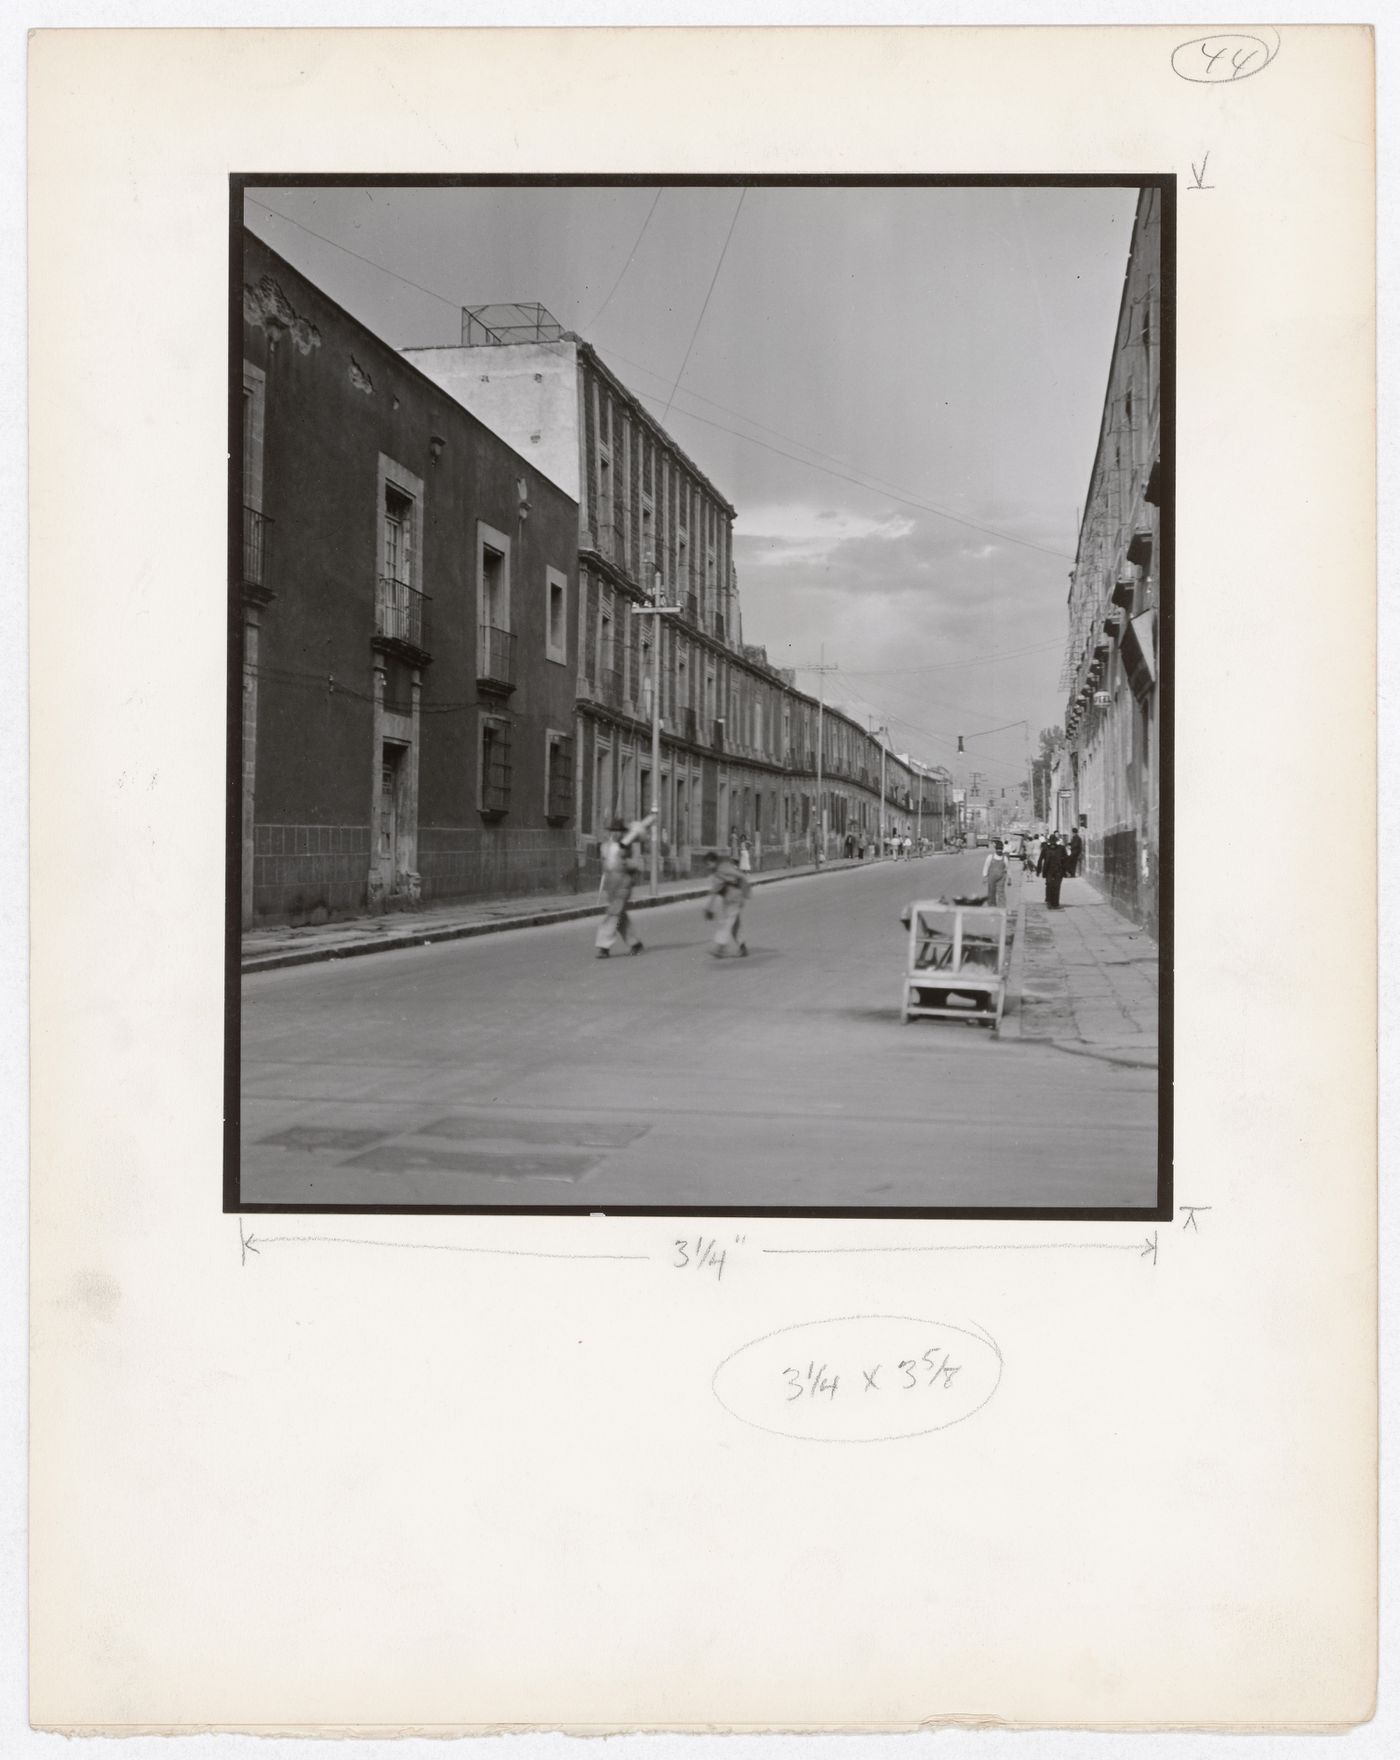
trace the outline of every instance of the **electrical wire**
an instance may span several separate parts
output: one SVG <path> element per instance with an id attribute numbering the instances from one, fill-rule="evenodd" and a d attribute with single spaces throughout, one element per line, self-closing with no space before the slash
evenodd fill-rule
<path id="1" fill-rule="evenodd" d="M 961 517 L 912 497 L 910 492 L 891 485 L 885 480 L 831 454 L 827 454 L 795 437 L 687 388 L 685 396 L 743 421 L 779 439 L 786 440 L 812 454 L 814 459 L 842 467 L 844 471 L 856 471 L 868 481 L 856 484 L 873 492 L 903 500 L 904 504 L 951 519 Z M 975 526 L 980 532 L 1054 556 L 1062 560 L 1072 560 L 1068 552 L 1056 551 L 987 526 Z M 664 376 L 652 367 L 634 360 L 611 346 L 603 351 L 628 365 L 664 381 Z M 759 445 L 765 444 L 754 437 L 718 423 L 709 423 L 720 430 Z M 697 421 L 705 421 L 704 417 L 682 405 L 677 412 Z M 660 402 L 657 394 L 642 392 L 637 395 L 647 402 Z M 811 459 L 797 458 L 796 462 L 819 468 Z M 854 477 L 843 476 L 841 480 L 856 482 Z M 794 456 L 779 451 L 779 456 Z"/>
<path id="2" fill-rule="evenodd" d="M 952 661 L 911 668 L 891 668 L 873 669 L 841 668 L 846 677 L 874 677 L 917 676 L 936 671 L 960 669 L 964 667 L 1021 657 L 1054 649 L 1063 649 L 1063 638 L 1057 637 L 1050 641 L 1015 650 L 972 657 L 965 660 Z M 798 670 L 816 670 L 809 664 L 791 662 Z"/>
<path id="3" fill-rule="evenodd" d="M 330 238 L 288 215 L 272 208 L 257 198 L 245 193 L 245 200 L 250 201 L 267 213 L 296 227 L 300 230 L 390 277 L 460 311 L 462 307 L 461 301 L 441 294 Z"/>
<path id="4" fill-rule="evenodd" d="M 878 493 L 899 504 L 927 512 L 990 537 L 1064 561 L 1073 562 L 1073 555 L 1013 535 L 936 506 L 859 479 L 850 474 L 799 456 L 745 433 L 682 408 L 678 414 L 741 439 L 749 444 L 860 488 L 869 493 Z M 648 393 L 637 393 L 642 400 L 654 404 L 660 403 L 660 398 Z M 664 413 L 669 413 L 669 402 Z"/>
<path id="5" fill-rule="evenodd" d="M 1061 560 L 1070 561 L 1075 560 L 1069 553 L 1048 547 L 953 513 L 948 510 L 891 489 L 872 477 L 874 473 L 862 472 L 862 476 L 873 479 L 865 482 L 849 472 L 861 469 L 852 465 L 839 470 L 796 455 L 722 423 L 716 422 L 683 407 L 677 412 L 692 420 L 714 428 L 762 449 L 860 488 L 866 492 L 884 495 L 902 505 L 930 513 L 987 536 Z M 377 270 L 381 273 L 460 311 L 462 307 L 460 300 L 449 298 L 322 234 L 254 197 L 245 197 L 267 213 L 296 227 L 310 236 Z M 723 250 L 708 292 L 679 373 L 673 385 L 670 397 L 666 400 L 663 411 L 663 422 L 669 414 L 698 332 L 700 322 L 704 317 L 720 266 L 747 190 L 741 193 Z M 657 405 L 661 405 L 662 399 L 656 394 L 639 392 L 638 396 L 644 401 Z M 688 389 L 685 395 L 708 403 L 717 408 L 726 408 Z M 658 378 L 665 378 L 657 370 L 629 360 L 628 364 L 636 366 Z M 755 426 L 766 426 L 738 412 L 728 411 L 744 421 L 750 421 Z M 819 458 L 832 459 L 837 464 L 832 455 L 818 454 Z M 780 434 L 780 430 L 765 428 L 768 433 Z M 629 359 L 616 351 L 611 351 L 623 360 Z M 794 440 L 793 444 L 803 446 L 803 442 Z"/>
<path id="6" fill-rule="evenodd" d="M 590 330 L 594 328 L 611 302 L 631 266 L 658 205 L 662 189 L 658 186 L 650 208 L 629 254 L 617 278 L 602 305 L 583 328 Z"/>
<path id="7" fill-rule="evenodd" d="M 741 191 L 703 303 L 670 395 L 667 399 L 662 419 L 663 423 L 669 415 L 673 400 L 678 389 L 705 316 L 741 210 L 747 194 L 746 186 Z"/>

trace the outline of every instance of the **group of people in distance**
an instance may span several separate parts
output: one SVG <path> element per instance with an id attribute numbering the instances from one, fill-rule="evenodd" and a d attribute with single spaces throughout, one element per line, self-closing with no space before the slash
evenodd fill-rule
<path id="1" fill-rule="evenodd" d="M 1079 829 L 1075 829 L 1067 840 L 1055 831 L 1043 839 L 1032 837 L 1022 838 L 1021 855 L 1023 874 L 1034 872 L 1045 880 L 1045 901 L 1048 909 L 1060 909 L 1060 890 L 1063 879 L 1077 875 L 1082 864 L 1084 845 Z M 1004 841 L 998 838 L 993 843 L 982 869 L 987 905 L 1005 908 L 1008 867 Z"/>
<path id="2" fill-rule="evenodd" d="M 641 844 L 656 815 L 651 813 L 627 826 L 620 818 L 612 820 L 602 848 L 602 889 L 605 910 L 595 937 L 595 958 L 608 958 L 620 941 L 631 955 L 644 952 L 644 945 L 631 926 L 628 908 L 633 888 L 646 869 Z M 710 950 L 714 958 L 749 955 L 741 933 L 741 911 L 750 894 L 751 857 L 745 840 L 737 858 L 714 850 L 703 857 L 710 883 L 704 915 L 716 924 Z"/>
<path id="3" fill-rule="evenodd" d="M 602 850 L 602 892 L 605 910 L 595 937 L 595 958 L 606 959 L 620 942 L 631 955 L 644 952 L 644 945 L 631 926 L 628 908 L 634 885 L 644 872 L 643 841 L 656 816 L 650 813 L 629 825 L 619 818 L 612 819 Z M 704 915 L 716 924 L 709 951 L 715 958 L 749 954 L 741 932 L 742 911 L 751 891 L 748 842 L 742 840 L 738 856 L 712 850 L 704 858 L 709 884 Z M 1078 873 L 1083 859 L 1083 840 L 1077 828 L 1067 840 L 1053 832 L 1043 839 L 1023 838 L 1020 852 L 1024 874 L 1033 871 L 1045 880 L 1046 908 L 1059 910 L 1061 881 Z M 986 904 L 1005 909 L 1009 868 L 1004 840 L 995 839 L 981 870 Z M 907 838 L 901 853 L 907 857 Z"/>

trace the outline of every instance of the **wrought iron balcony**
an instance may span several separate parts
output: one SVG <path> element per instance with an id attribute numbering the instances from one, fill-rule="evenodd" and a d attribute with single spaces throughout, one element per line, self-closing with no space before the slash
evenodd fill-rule
<path id="1" fill-rule="evenodd" d="M 515 682 L 513 677 L 515 636 L 512 632 L 487 624 L 479 625 L 479 640 L 477 670 L 477 683 L 512 691 Z"/>
<path id="2" fill-rule="evenodd" d="M 268 588 L 267 570 L 272 521 L 259 510 L 245 504 L 242 511 L 242 580 L 244 587 L 266 592 Z"/>
<path id="3" fill-rule="evenodd" d="M 388 576 L 380 576 L 377 583 L 376 604 L 376 635 L 382 640 L 399 644 L 418 653 L 425 653 L 427 648 L 427 596 L 404 581 Z"/>

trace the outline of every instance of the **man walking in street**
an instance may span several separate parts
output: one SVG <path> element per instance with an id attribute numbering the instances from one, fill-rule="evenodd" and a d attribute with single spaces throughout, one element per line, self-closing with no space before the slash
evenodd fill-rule
<path id="1" fill-rule="evenodd" d="M 1069 867 L 1068 872 L 1071 877 L 1077 877 L 1080 871 L 1083 856 L 1084 844 L 1079 829 L 1075 828 L 1072 833 L 1069 845 Z"/>
<path id="2" fill-rule="evenodd" d="M 656 815 L 652 812 L 628 828 L 620 818 L 612 819 L 602 853 L 605 913 L 595 936 L 595 958 L 608 958 L 619 939 L 633 955 L 643 951 L 643 942 L 633 934 L 628 913 L 628 906 L 633 888 L 642 871 L 641 841 Z"/>
<path id="3" fill-rule="evenodd" d="M 748 950 L 741 936 L 741 912 L 751 890 L 747 875 L 734 863 L 723 858 L 718 852 L 709 851 L 704 858 L 710 881 L 710 893 L 705 906 L 705 916 L 718 922 L 710 951 L 715 958 L 725 958 L 732 952 L 747 958 Z"/>
<path id="4" fill-rule="evenodd" d="M 1037 872 L 1045 878 L 1045 901 L 1047 909 L 1059 909 L 1061 883 L 1067 869 L 1069 857 L 1067 849 L 1056 833 L 1051 833 L 1043 845 L 1037 866 Z"/>

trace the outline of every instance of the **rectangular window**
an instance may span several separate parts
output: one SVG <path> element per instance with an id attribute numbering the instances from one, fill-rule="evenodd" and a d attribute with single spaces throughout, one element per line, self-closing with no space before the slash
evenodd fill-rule
<path id="1" fill-rule="evenodd" d="M 376 635 L 426 650 L 429 644 L 422 560 L 423 482 L 386 455 L 379 454 L 377 476 Z"/>
<path id="2" fill-rule="evenodd" d="M 611 462 L 610 454 L 600 450 L 598 465 L 598 483 L 597 506 L 598 540 L 600 550 L 609 557 L 617 558 L 617 546 L 615 542 Z"/>
<path id="3" fill-rule="evenodd" d="M 406 586 L 412 586 L 412 499 L 392 485 L 386 485 L 383 515 L 383 574 L 387 580 Z"/>
<path id="4" fill-rule="evenodd" d="M 654 521 L 654 510 L 649 500 L 644 498 L 641 508 L 640 521 L 640 546 L 639 583 L 649 595 L 653 593 L 657 566 Z"/>
<path id="5" fill-rule="evenodd" d="M 574 745 L 571 735 L 550 730 L 546 735 L 546 767 L 545 790 L 546 818 L 555 826 L 567 823 L 573 814 L 574 764 Z"/>
<path id="6" fill-rule="evenodd" d="M 510 605 L 510 562 L 511 540 L 504 534 L 479 521 L 477 525 L 477 570 L 479 623 L 495 629 L 507 631 L 511 628 Z"/>
<path id="7" fill-rule="evenodd" d="M 510 538 L 482 522 L 478 522 L 476 544 L 478 623 L 478 680 L 501 686 L 513 685 L 515 681 L 513 658 L 514 638 L 511 632 Z"/>
<path id="8" fill-rule="evenodd" d="M 482 716 L 480 727 L 479 811 L 485 816 L 500 817 L 509 809 L 511 792 L 511 723 L 503 717 Z"/>
<path id="9" fill-rule="evenodd" d="M 242 497 L 244 506 L 257 510 L 262 509 L 265 390 L 265 379 L 263 371 L 244 361 L 243 374 L 242 468 L 243 472 Z"/>
<path id="10" fill-rule="evenodd" d="M 593 812 L 595 835 L 601 837 L 605 832 L 613 811 L 611 781 L 611 749 L 606 746 L 599 746 L 595 752 Z"/>
<path id="11" fill-rule="evenodd" d="M 567 664 L 567 577 L 560 571 L 546 566 L 546 655 L 548 660 L 561 664 Z"/>
<path id="12" fill-rule="evenodd" d="M 243 580 L 245 585 L 260 587 L 266 584 L 266 571 L 269 523 L 263 513 L 263 474 L 265 379 L 261 370 L 245 362 L 243 368 L 241 455 L 242 469 L 242 516 Z"/>

